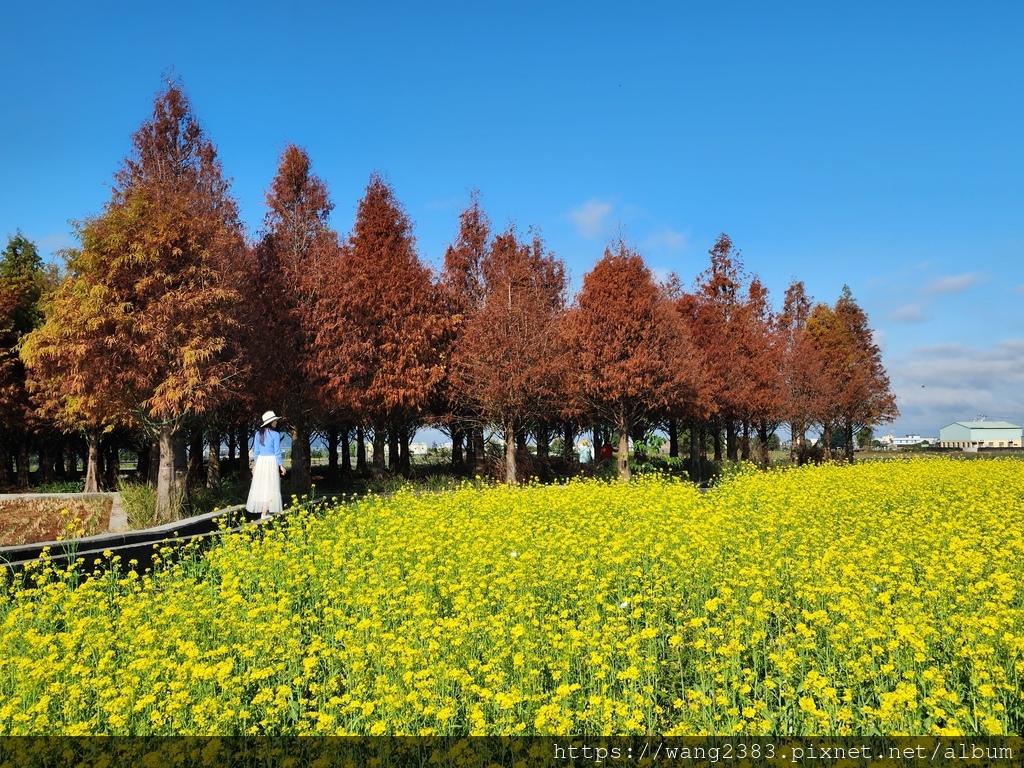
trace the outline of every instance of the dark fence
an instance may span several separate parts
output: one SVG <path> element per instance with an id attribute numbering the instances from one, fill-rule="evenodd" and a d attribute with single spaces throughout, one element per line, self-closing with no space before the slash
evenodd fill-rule
<path id="1" fill-rule="evenodd" d="M 103 534 L 81 538 L 0 548 L 0 565 L 4 566 L 12 573 L 19 573 L 32 564 L 38 564 L 44 558 L 58 569 L 65 567 L 79 558 L 84 558 L 86 573 L 90 570 L 95 559 L 107 560 L 117 556 L 117 566 L 125 572 L 134 568 L 139 574 L 152 567 L 154 554 L 166 545 L 177 549 L 189 543 L 206 546 L 221 536 L 237 532 L 257 518 L 240 505 L 143 530 Z"/>

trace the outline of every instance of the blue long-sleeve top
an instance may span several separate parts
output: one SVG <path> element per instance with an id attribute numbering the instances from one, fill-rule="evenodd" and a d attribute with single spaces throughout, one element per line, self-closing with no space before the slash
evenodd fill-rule
<path id="1" fill-rule="evenodd" d="M 268 428 L 265 433 L 264 442 L 261 444 L 260 435 L 261 430 L 257 430 L 254 439 L 254 460 L 262 456 L 271 456 L 275 457 L 279 466 L 283 466 L 283 460 L 281 444 L 281 436 L 279 432 L 273 429 Z"/>

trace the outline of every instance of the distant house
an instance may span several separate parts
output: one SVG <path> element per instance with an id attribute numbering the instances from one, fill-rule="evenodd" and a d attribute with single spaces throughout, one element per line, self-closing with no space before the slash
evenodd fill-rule
<path id="1" fill-rule="evenodd" d="M 912 434 L 901 437 L 894 437 L 891 441 L 891 446 L 896 448 L 903 447 L 910 447 L 919 446 L 925 441 L 920 435 Z"/>
<path id="2" fill-rule="evenodd" d="M 939 442 L 941 447 L 962 449 L 975 451 L 979 448 L 1002 448 L 1022 446 L 1022 430 L 1020 426 L 1001 421 L 987 421 L 983 419 L 977 419 L 973 421 L 959 421 L 948 425 L 940 430 Z"/>
<path id="3" fill-rule="evenodd" d="M 428 445 L 423 442 L 409 442 L 409 452 L 410 456 L 424 457 L 428 455 L 429 449 Z"/>

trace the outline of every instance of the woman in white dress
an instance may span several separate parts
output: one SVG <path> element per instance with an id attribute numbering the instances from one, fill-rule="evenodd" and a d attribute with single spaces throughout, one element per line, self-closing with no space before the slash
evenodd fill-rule
<path id="1" fill-rule="evenodd" d="M 246 505 L 247 511 L 260 515 L 260 519 L 265 519 L 283 510 L 280 479 L 285 473 L 281 447 L 281 437 L 276 428 L 279 418 L 272 410 L 263 414 L 261 427 L 257 431 L 254 437 L 253 453 L 255 461 L 252 482 Z"/>

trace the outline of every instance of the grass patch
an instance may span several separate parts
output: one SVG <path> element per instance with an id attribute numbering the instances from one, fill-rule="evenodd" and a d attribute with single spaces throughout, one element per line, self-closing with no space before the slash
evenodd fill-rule
<path id="1" fill-rule="evenodd" d="M 62 480 L 64 481 L 56 481 L 36 487 L 33 492 L 43 494 L 84 493 L 84 480 L 74 481 Z"/>
<path id="2" fill-rule="evenodd" d="M 152 527 L 158 524 L 156 509 L 157 492 L 155 487 L 148 484 L 122 481 L 119 485 L 118 491 L 120 495 L 121 506 L 125 513 L 130 529 L 137 530 Z"/>

